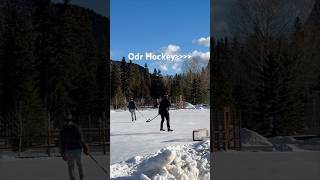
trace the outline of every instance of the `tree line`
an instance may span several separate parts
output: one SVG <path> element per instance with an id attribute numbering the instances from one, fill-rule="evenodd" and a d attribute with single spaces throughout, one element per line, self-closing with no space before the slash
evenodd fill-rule
<path id="1" fill-rule="evenodd" d="M 83 127 L 103 127 L 107 125 L 108 95 L 108 55 L 106 39 L 98 39 L 97 32 L 104 33 L 98 27 L 94 27 L 94 22 L 105 22 L 105 26 L 109 26 L 109 21 L 105 18 L 101 17 L 90 11 L 71 4 L 66 0 L 61 4 L 54 4 L 49 0 L 33 0 L 29 1 L 17 0 L 4 1 L 0 6 L 0 36 L 1 40 L 0 45 L 0 127 L 2 134 L 11 137 L 11 142 L 14 147 L 27 147 L 30 142 L 24 141 L 23 137 L 33 138 L 33 142 L 47 142 L 49 140 L 36 140 L 43 136 L 49 136 L 51 131 L 60 128 L 66 115 L 72 114 L 74 120 Z"/>
<path id="2" fill-rule="evenodd" d="M 202 68 L 198 71 L 194 71 L 194 69 L 188 68 L 183 73 L 172 75 L 163 75 L 159 69 L 154 69 L 151 74 L 147 64 L 142 67 L 129 61 L 127 62 L 123 56 L 121 62 L 113 61 L 111 68 L 111 101 L 113 108 L 117 109 L 126 107 L 127 102 L 130 98 L 134 98 L 140 106 L 157 106 L 157 102 L 163 95 L 168 94 L 172 103 L 177 103 L 180 101 L 189 102 L 193 104 L 198 104 L 209 103 L 209 66 Z"/>

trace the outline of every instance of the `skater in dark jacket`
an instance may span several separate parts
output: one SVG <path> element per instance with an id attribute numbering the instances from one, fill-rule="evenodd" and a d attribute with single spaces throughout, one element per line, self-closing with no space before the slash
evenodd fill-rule
<path id="1" fill-rule="evenodd" d="M 168 95 L 164 95 L 164 96 L 160 103 L 159 108 L 159 113 L 161 117 L 161 122 L 160 131 L 166 131 L 163 128 L 164 119 L 166 119 L 167 123 L 167 129 L 168 131 L 172 131 L 174 130 L 170 129 L 170 122 L 169 109 L 171 105 L 168 99 Z"/>
<path id="2" fill-rule="evenodd" d="M 135 102 L 134 103 L 133 98 L 131 98 L 128 104 L 128 107 L 130 114 L 131 112 L 132 122 L 135 120 L 136 122 L 136 115 L 135 110 L 137 110 L 137 108 Z"/>
<path id="3" fill-rule="evenodd" d="M 86 155 L 90 155 L 89 154 L 88 146 L 85 143 L 83 139 L 82 134 L 78 126 L 72 122 L 72 118 L 68 117 L 66 118 L 65 119 L 65 124 L 62 129 L 60 133 L 60 151 L 61 155 L 63 158 L 63 160 L 67 162 L 70 180 L 76 180 L 75 171 L 75 163 L 77 164 L 80 180 L 83 180 L 84 176 L 84 173 L 82 159 L 82 150 Z"/>

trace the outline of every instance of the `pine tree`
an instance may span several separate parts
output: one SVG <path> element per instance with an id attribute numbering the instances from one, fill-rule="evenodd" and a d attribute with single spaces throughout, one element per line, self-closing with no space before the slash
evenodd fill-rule
<path id="1" fill-rule="evenodd" d="M 53 86 L 52 80 L 54 79 L 55 69 L 54 71 L 55 61 L 55 38 L 54 40 L 56 30 L 54 24 L 55 18 L 53 18 L 53 13 L 51 0 L 33 0 L 33 11 L 32 15 L 33 21 L 34 43 L 34 54 L 36 65 L 36 69 L 38 73 L 36 78 L 38 82 L 37 86 L 39 87 L 40 96 L 45 109 L 47 113 L 46 121 L 47 131 L 47 143 L 49 148 L 51 145 L 51 141 L 50 137 L 51 135 L 52 109 L 51 102 L 52 104 Z M 49 155 L 50 157 L 50 151 L 48 148 Z"/>
<path id="2" fill-rule="evenodd" d="M 128 79 L 128 67 L 125 59 L 123 56 L 120 66 L 120 74 L 121 84 L 122 92 L 123 92 L 125 97 L 128 97 L 128 86 L 129 88 Z"/>
<path id="3" fill-rule="evenodd" d="M 192 88 L 191 92 L 193 100 L 192 103 L 195 104 L 199 104 L 203 102 L 203 87 L 201 85 L 201 78 L 197 77 L 193 79 Z"/>
<path id="4" fill-rule="evenodd" d="M 116 93 L 118 88 L 120 87 L 121 88 L 120 70 L 119 69 L 115 64 L 112 65 L 111 78 L 111 97 L 114 97 Z"/>
<path id="5" fill-rule="evenodd" d="M 162 80 L 161 72 L 156 69 L 154 69 L 154 72 L 151 77 L 151 96 L 155 99 L 157 99 L 164 95 L 166 93 L 165 91 L 164 84 Z"/>
<path id="6" fill-rule="evenodd" d="M 147 65 L 146 62 L 144 67 L 143 74 L 143 81 L 141 82 L 142 84 L 141 83 L 142 89 L 142 97 L 148 102 L 150 102 L 151 98 L 150 90 L 151 86 L 151 80 L 149 70 Z"/>
<path id="7" fill-rule="evenodd" d="M 116 91 L 115 100 L 115 109 L 121 108 L 125 107 L 125 98 L 123 92 L 122 94 L 122 90 L 119 86 Z"/>

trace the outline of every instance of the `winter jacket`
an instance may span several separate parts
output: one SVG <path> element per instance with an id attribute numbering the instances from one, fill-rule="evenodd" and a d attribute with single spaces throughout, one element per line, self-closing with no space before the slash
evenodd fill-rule
<path id="1" fill-rule="evenodd" d="M 134 101 L 130 101 L 128 105 L 129 110 L 133 109 L 137 109 L 136 105 L 135 105 Z"/>
<path id="2" fill-rule="evenodd" d="M 83 140 L 81 132 L 78 126 L 72 123 L 69 123 L 65 125 L 64 126 L 60 132 L 61 150 L 62 154 L 63 153 L 67 150 L 81 149 L 84 148 L 86 149 L 87 148 L 83 146 L 86 146 Z"/>
<path id="3" fill-rule="evenodd" d="M 167 114 L 169 112 L 169 108 L 171 105 L 168 99 L 164 99 L 160 102 L 159 109 L 159 114 Z"/>

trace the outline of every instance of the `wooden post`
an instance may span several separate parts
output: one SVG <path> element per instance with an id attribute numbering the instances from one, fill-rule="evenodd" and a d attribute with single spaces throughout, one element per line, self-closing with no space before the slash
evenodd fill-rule
<path id="1" fill-rule="evenodd" d="M 229 134 L 230 126 L 229 128 L 230 122 L 230 107 L 224 107 L 224 128 L 223 126 L 224 132 L 224 144 L 225 150 L 228 150 L 229 146 L 230 137 Z"/>
<path id="2" fill-rule="evenodd" d="M 49 158 L 51 155 L 51 146 L 50 148 L 51 144 L 51 118 L 49 110 L 47 113 L 48 113 L 47 116 L 47 151 Z"/>
<path id="3" fill-rule="evenodd" d="M 102 134 L 103 138 L 102 136 L 103 146 L 103 154 L 106 155 L 106 116 L 104 112 L 102 114 L 103 118 L 102 123 L 103 121 L 102 125 L 103 123 L 102 128 L 103 126 L 103 132 Z"/>

